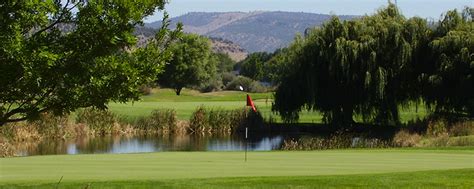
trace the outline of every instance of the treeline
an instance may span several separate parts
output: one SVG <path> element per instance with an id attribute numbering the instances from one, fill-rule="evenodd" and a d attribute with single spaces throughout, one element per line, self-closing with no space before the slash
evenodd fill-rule
<path id="1" fill-rule="evenodd" d="M 474 117 L 474 94 L 473 90 L 474 62 L 474 8 L 465 8 L 461 13 L 455 10 L 447 12 L 439 22 L 431 23 L 424 19 L 416 17 L 408 19 L 401 14 L 395 5 L 391 4 L 386 8 L 380 10 L 376 14 L 349 21 L 342 21 L 335 16 L 320 27 L 312 29 L 305 37 L 297 37 L 291 46 L 272 58 L 274 65 L 279 65 L 273 72 L 281 74 L 271 80 L 278 83 L 273 110 L 279 113 L 286 122 L 298 121 L 299 112 L 303 109 L 323 112 L 325 122 L 339 125 L 350 125 L 354 123 L 353 116 L 361 116 L 367 123 L 396 125 L 400 123 L 399 116 L 399 108 L 414 102 L 421 102 L 436 114 L 444 114 Z"/>
<path id="2" fill-rule="evenodd" d="M 253 67 L 249 68 L 240 68 L 241 62 L 237 63 L 230 58 L 228 54 L 222 53 L 216 53 L 212 51 L 210 39 L 193 34 L 184 34 L 181 39 L 170 45 L 172 56 L 170 62 L 166 64 L 162 73 L 158 75 L 158 79 L 157 84 L 164 87 L 173 88 L 178 96 L 184 87 L 193 88 L 205 92 L 209 92 L 223 90 L 239 90 L 241 85 L 245 91 L 252 92 L 264 92 L 269 90 L 259 82 L 260 78 L 250 77 L 246 77 L 247 73 L 254 69 Z M 243 61 L 244 62 L 249 61 L 253 55 Z"/>

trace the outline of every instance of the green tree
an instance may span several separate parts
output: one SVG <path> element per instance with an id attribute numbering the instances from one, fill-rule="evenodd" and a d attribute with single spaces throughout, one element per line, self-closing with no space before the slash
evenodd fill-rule
<path id="1" fill-rule="evenodd" d="M 297 44 L 293 44 L 288 48 L 277 49 L 273 54 L 272 58 L 265 63 L 264 68 L 265 76 L 269 82 L 270 82 L 274 85 L 277 85 L 282 82 L 283 78 L 290 73 L 293 67 L 291 60 L 294 58 L 296 52 L 295 48 L 297 48 Z M 295 40 L 296 41 L 301 41 L 301 36 L 297 36 Z"/>
<path id="2" fill-rule="evenodd" d="M 272 57 L 272 53 L 262 52 L 258 52 L 250 54 L 246 59 L 245 59 L 239 63 L 240 70 L 240 74 L 242 75 L 258 81 L 267 80 L 266 75 L 265 68 L 264 70 L 265 62 L 267 62 Z"/>
<path id="3" fill-rule="evenodd" d="M 473 20 L 474 16 L 474 8 L 467 8 L 461 13 L 455 10 L 447 12 L 442 20 L 439 21 L 434 33 L 433 39 L 429 44 L 429 53 L 426 54 L 427 60 L 424 69 L 420 71 L 420 75 L 423 80 L 423 96 L 427 104 L 434 107 L 436 113 L 460 113 L 467 114 L 472 118 L 474 115 L 474 95 L 473 91 L 474 81 L 474 24 Z"/>
<path id="4" fill-rule="evenodd" d="M 219 73 L 223 73 L 232 71 L 236 63 L 235 61 L 230 58 L 228 54 L 222 53 L 215 53 L 214 55 L 216 58 L 218 63 L 217 66 L 217 72 Z"/>
<path id="5" fill-rule="evenodd" d="M 157 10 L 164 10 L 165 0 L 124 1 L 68 1 L 1 1 L 0 6 L 0 77 L 0 125 L 10 122 L 36 118 L 41 112 L 49 111 L 58 114 L 68 113 L 82 107 L 106 108 L 106 103 L 110 101 L 124 102 L 138 99 L 139 95 L 137 87 L 154 79 L 171 53 L 167 52 L 167 44 L 180 32 L 171 32 L 165 29 L 169 22 L 164 19 L 164 26 L 157 34 L 153 43 L 144 49 L 134 49 L 133 46 L 137 40 L 133 33 L 135 27 L 142 23 L 143 18 L 152 14 Z"/>
<path id="6" fill-rule="evenodd" d="M 166 64 L 164 71 L 159 77 L 158 83 L 163 86 L 173 88 L 178 96 L 179 95 L 183 87 L 197 86 L 215 77 L 217 61 L 211 50 L 210 41 L 206 38 L 193 34 L 188 34 L 183 36 L 179 42 L 171 44 L 170 49 L 173 53 L 172 59 L 169 64 Z"/>
<path id="7" fill-rule="evenodd" d="M 297 47 L 290 51 L 293 55 L 289 56 L 295 71 L 290 72 L 282 81 L 275 95 L 275 103 L 273 109 L 281 114 L 286 121 L 295 121 L 298 117 L 298 112 L 303 108 L 323 112 L 325 121 L 339 125 L 352 125 L 354 114 L 361 115 L 366 120 L 381 124 L 399 124 L 398 105 L 406 103 L 412 98 L 416 98 L 416 94 L 411 93 L 416 86 L 413 81 L 416 77 L 414 70 L 417 57 L 412 55 L 426 43 L 430 32 L 425 21 L 419 18 L 405 19 L 399 12 L 395 5 L 390 4 L 387 8 L 380 10 L 377 14 L 350 21 L 340 21 L 336 16 L 321 27 L 313 30 Z"/>

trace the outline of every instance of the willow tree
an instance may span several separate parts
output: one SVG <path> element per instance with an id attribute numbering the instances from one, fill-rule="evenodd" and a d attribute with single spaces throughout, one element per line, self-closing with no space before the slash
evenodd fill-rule
<path id="1" fill-rule="evenodd" d="M 350 21 L 340 21 L 336 16 L 321 27 L 315 29 L 303 40 L 303 44 L 291 61 L 297 68 L 282 81 L 275 95 L 274 110 L 278 111 L 285 120 L 293 120 L 297 117 L 297 113 L 303 108 L 322 112 L 326 122 L 341 125 L 352 124 L 354 114 L 361 115 L 367 120 L 382 124 L 395 124 L 399 123 L 398 105 L 417 95 L 409 92 L 415 87 L 412 83 L 415 77 L 413 69 L 417 58 L 412 54 L 426 42 L 429 30 L 425 21 L 418 18 L 408 20 L 403 17 L 393 4 L 373 15 Z"/>
<path id="2" fill-rule="evenodd" d="M 170 32 L 164 27 L 158 32 L 154 41 L 147 48 L 141 49 L 132 48 L 138 39 L 132 34 L 136 26 L 142 23 L 143 19 L 158 10 L 164 10 L 165 0 L 117 1 L 98 1 L 68 0 L 66 1 L 0 1 L 0 125 L 10 122 L 36 118 L 42 112 L 52 112 L 56 114 L 68 113 L 82 107 L 106 108 L 106 104 L 110 101 L 124 102 L 138 99 L 139 95 L 138 87 L 154 79 L 170 55 L 166 45 L 180 32 Z M 165 27 L 169 22 L 165 20 Z"/>
<path id="3" fill-rule="evenodd" d="M 461 13 L 455 10 L 447 12 L 442 20 L 439 21 L 434 33 L 434 40 L 430 42 L 429 47 L 430 52 L 426 56 L 431 58 L 427 63 L 422 72 L 422 77 L 425 81 L 423 87 L 423 96 L 427 104 L 434 107 L 435 111 L 439 113 L 460 113 L 467 114 L 472 118 L 474 115 L 474 58 L 474 21 L 473 23 L 474 12 L 474 8 L 467 8 Z"/>

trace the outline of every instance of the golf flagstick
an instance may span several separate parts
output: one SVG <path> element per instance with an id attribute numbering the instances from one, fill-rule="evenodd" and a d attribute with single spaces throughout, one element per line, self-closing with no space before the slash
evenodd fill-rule
<path id="1" fill-rule="evenodd" d="M 248 136 L 248 127 L 246 127 L 245 130 L 245 162 L 247 162 L 247 154 L 248 142 L 247 144 Z"/>

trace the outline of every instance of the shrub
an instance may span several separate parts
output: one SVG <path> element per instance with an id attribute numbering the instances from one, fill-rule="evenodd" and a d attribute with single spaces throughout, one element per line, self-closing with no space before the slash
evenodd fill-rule
<path id="1" fill-rule="evenodd" d="M 224 86 L 225 87 L 237 77 L 235 74 L 228 72 L 224 72 L 226 73 L 222 73 L 221 78 L 222 76 L 222 83 Z"/>
<path id="2" fill-rule="evenodd" d="M 241 76 L 237 76 L 229 83 L 228 84 L 226 87 L 227 90 L 240 90 L 239 87 L 241 86 L 243 87 L 245 91 L 250 92 L 249 90 L 251 83 L 252 85 L 253 80 L 247 77 Z"/>
<path id="3" fill-rule="evenodd" d="M 208 82 L 201 84 L 201 87 L 199 89 L 200 92 L 210 92 L 219 91 L 223 89 L 223 85 L 221 80 L 217 76 L 217 78 L 210 79 Z"/>
<path id="4" fill-rule="evenodd" d="M 249 88 L 248 91 L 254 93 L 261 93 L 266 92 L 269 90 L 259 82 L 257 81 L 253 81 L 248 88 Z"/>

